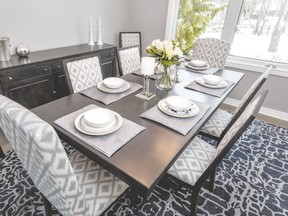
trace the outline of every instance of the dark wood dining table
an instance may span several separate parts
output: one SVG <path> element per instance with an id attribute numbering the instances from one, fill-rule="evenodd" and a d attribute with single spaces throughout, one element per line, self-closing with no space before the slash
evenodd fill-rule
<path id="1" fill-rule="evenodd" d="M 197 77 L 204 74 L 190 72 L 182 69 L 177 72 L 184 79 L 181 83 L 176 83 L 172 91 L 163 91 L 156 88 L 154 80 L 150 80 L 150 90 L 157 95 L 148 102 L 135 96 L 140 90 L 125 97 L 107 106 L 102 103 L 77 93 L 62 98 L 35 108 L 32 111 L 55 128 L 60 138 L 66 141 L 75 148 L 99 164 L 124 181 L 137 191 L 148 193 L 152 191 L 155 186 L 165 174 L 178 157 L 185 149 L 210 117 L 220 105 L 227 96 L 241 80 L 245 74 L 229 70 L 220 70 L 216 74 L 228 80 L 235 82 L 233 86 L 224 93 L 222 97 L 217 97 L 188 89 L 184 87 L 192 82 Z M 123 117 L 147 128 L 131 140 L 110 157 L 106 156 L 97 150 L 66 131 L 62 128 L 53 123 L 57 119 L 82 108 L 90 104 L 93 104 L 110 109 L 118 113 Z M 201 120 L 193 127 L 187 135 L 183 135 L 165 126 L 150 120 L 140 117 L 142 113 L 156 105 L 162 99 L 171 95 L 176 95 L 187 96 L 193 100 L 202 102 L 210 105 L 211 107 Z M 128 81 L 143 84 L 143 77 L 130 74 L 122 77 Z"/>

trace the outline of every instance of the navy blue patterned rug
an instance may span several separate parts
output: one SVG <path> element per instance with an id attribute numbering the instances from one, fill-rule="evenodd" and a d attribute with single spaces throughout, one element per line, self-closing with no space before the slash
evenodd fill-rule
<path id="1" fill-rule="evenodd" d="M 253 216 L 266 215 L 288 215 L 288 129 L 286 129 L 255 120 L 252 124 L 223 160 L 218 167 L 215 182 L 215 188 L 212 193 L 207 189 L 207 185 L 204 185 L 199 196 L 197 208 L 197 215 L 249 215 Z M 43 203 L 42 198 L 25 171 L 23 170 L 19 161 L 12 150 L 0 163 L 1 174 L 0 175 L 0 215 L 44 215 Z M 156 187 L 152 194 L 146 200 L 139 198 L 139 209 L 135 211 L 128 196 L 129 191 L 121 197 L 108 211 L 107 215 L 166 215 L 189 215 L 190 200 L 192 191 L 184 185 L 181 181 L 172 179 L 167 175 L 163 179 Z M 72 152 L 72 149 L 66 147 L 68 154 Z M 56 210 L 54 215 L 59 215 Z"/>

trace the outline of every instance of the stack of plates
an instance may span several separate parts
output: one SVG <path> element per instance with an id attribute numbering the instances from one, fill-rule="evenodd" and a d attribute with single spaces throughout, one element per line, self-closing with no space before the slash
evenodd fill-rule
<path id="1" fill-rule="evenodd" d="M 199 108 L 193 101 L 188 98 L 180 96 L 171 96 L 158 102 L 158 106 L 161 111 L 169 115 L 174 117 L 185 118 L 194 116 L 198 114 L 199 112 Z"/>
<path id="2" fill-rule="evenodd" d="M 130 84 L 124 80 L 120 78 L 115 77 L 111 77 L 103 80 L 102 82 L 98 83 L 97 87 L 102 91 L 106 92 L 107 93 L 120 93 L 125 91 L 129 89 L 130 88 Z"/>
<path id="3" fill-rule="evenodd" d="M 228 84 L 228 82 L 223 79 L 223 78 L 216 75 L 203 75 L 202 77 L 198 77 L 196 78 L 196 82 L 201 85 L 210 88 L 225 88 Z"/>
<path id="4" fill-rule="evenodd" d="M 200 60 L 192 60 L 186 64 L 187 67 L 194 70 L 205 70 L 209 68 L 209 64 L 208 66 L 207 62 Z"/>
<path id="5" fill-rule="evenodd" d="M 75 127 L 81 132 L 85 134 L 92 135 L 103 135 L 111 133 L 117 130 L 121 127 L 123 123 L 123 119 L 122 118 L 119 114 L 108 109 L 100 108 L 96 108 L 91 110 L 90 110 L 83 113 L 78 116 L 75 120 Z"/>

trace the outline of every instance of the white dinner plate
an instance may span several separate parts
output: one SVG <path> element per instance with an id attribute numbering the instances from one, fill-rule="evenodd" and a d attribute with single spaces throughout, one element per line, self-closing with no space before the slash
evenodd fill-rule
<path id="1" fill-rule="evenodd" d="M 198 77 L 195 79 L 197 83 L 205 87 L 217 89 L 220 88 L 224 88 L 228 86 L 228 82 L 224 80 L 219 83 L 216 85 L 210 85 L 206 83 L 205 82 L 203 78 L 202 77 Z"/>
<path id="2" fill-rule="evenodd" d="M 187 67 L 191 69 L 200 71 L 205 70 L 209 68 L 209 65 L 208 64 L 202 67 L 196 67 L 192 65 L 188 62 L 184 65 Z"/>
<path id="3" fill-rule="evenodd" d="M 80 114 L 75 120 L 74 124 L 77 130 L 78 130 L 82 133 L 89 135 L 93 135 L 96 136 L 109 134 L 117 130 L 121 127 L 123 123 L 123 119 L 118 113 L 114 112 L 115 116 L 115 120 L 112 121 L 107 127 L 99 128 L 92 127 L 85 123 L 83 116 L 84 116 L 84 113 Z"/>
<path id="4" fill-rule="evenodd" d="M 162 100 L 158 102 L 158 108 L 163 112 L 171 116 L 181 118 L 185 118 L 194 116 L 198 114 L 200 110 L 198 106 L 194 103 L 192 105 L 187 111 L 178 112 L 169 108 L 170 107 L 166 104 L 165 99 L 162 99 Z"/>
<path id="5" fill-rule="evenodd" d="M 130 84 L 126 81 L 124 81 L 123 85 L 119 88 L 113 89 L 109 88 L 104 85 L 103 81 L 101 81 L 101 82 L 97 84 L 98 89 L 99 89 L 104 92 L 109 93 L 120 93 L 126 91 L 130 88 Z"/>

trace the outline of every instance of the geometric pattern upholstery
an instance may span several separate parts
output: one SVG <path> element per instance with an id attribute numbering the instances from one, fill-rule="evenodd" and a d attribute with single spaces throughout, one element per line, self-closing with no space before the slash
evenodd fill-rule
<path id="1" fill-rule="evenodd" d="M 114 198 L 114 192 L 118 191 L 119 183 L 114 177 L 112 182 L 110 177 L 108 181 L 106 175 L 100 175 L 101 179 L 97 187 L 102 189 L 97 193 L 104 196 L 100 197 L 99 205 L 96 199 L 93 206 L 91 203 L 91 194 L 89 194 L 86 204 L 85 192 L 90 190 L 88 185 L 83 185 L 82 182 L 77 180 L 76 176 L 62 144 L 56 132 L 51 125 L 41 119 L 33 113 L 17 103 L 0 94 L 0 127 L 12 146 L 23 166 L 39 191 L 57 208 L 62 215 L 95 215 L 93 211 L 97 212 L 106 207 Z M 85 177 L 89 185 L 89 173 L 84 175 L 84 171 L 90 171 L 93 167 L 97 167 L 95 163 L 89 160 L 83 168 L 83 172 L 82 176 Z M 79 177 L 81 172 L 77 167 L 76 158 L 79 158 L 77 154 L 72 161 Z M 118 189 L 113 191 L 112 195 L 105 184 L 109 185 L 113 183 L 113 188 Z M 106 172 L 98 168 L 98 173 L 102 174 Z M 127 186 L 123 183 L 123 189 Z M 108 183 L 105 183 L 106 178 Z M 84 186 L 82 189 L 81 184 Z"/>
<path id="2" fill-rule="evenodd" d="M 225 129 L 231 120 L 233 116 L 233 114 L 227 111 L 223 110 L 219 108 L 216 111 L 209 119 L 201 130 L 201 132 L 204 132 L 205 134 L 209 134 L 214 136 L 220 138 L 220 137 L 222 133 Z"/>
<path id="3" fill-rule="evenodd" d="M 101 68 L 100 63 L 98 56 L 88 58 L 74 61 L 66 63 L 68 73 L 72 87 L 74 93 L 81 91 L 96 85 L 103 80 Z"/>
<path id="4" fill-rule="evenodd" d="M 140 70 L 141 66 L 140 59 L 139 45 L 135 47 L 123 48 L 118 50 L 118 54 L 120 63 L 120 69 L 122 72 L 121 76 L 122 75 L 124 75 Z"/>
<path id="5" fill-rule="evenodd" d="M 214 155 L 215 149 L 214 147 L 198 137 L 195 137 L 192 141 L 184 151 L 178 158 L 175 163 L 171 166 L 168 172 L 168 173 L 172 175 L 193 186 L 194 186 L 196 182 L 203 173 L 206 170 L 210 163 L 212 156 Z"/>
<path id="6" fill-rule="evenodd" d="M 228 56 L 230 48 L 230 43 L 227 41 L 220 40 L 215 38 L 198 38 L 196 41 L 195 46 L 193 50 L 192 59 L 197 59 L 205 61 L 209 64 L 210 67 L 223 68 L 224 68 L 227 56 Z"/>
<path id="7" fill-rule="evenodd" d="M 120 47 L 123 48 L 121 47 L 126 47 L 135 46 L 135 45 L 139 46 L 141 45 L 140 32 L 121 32 L 120 35 Z"/>

